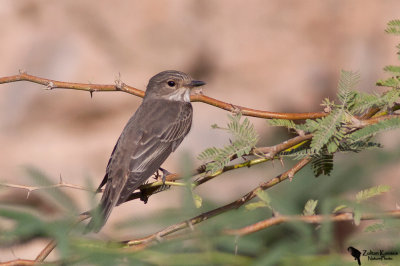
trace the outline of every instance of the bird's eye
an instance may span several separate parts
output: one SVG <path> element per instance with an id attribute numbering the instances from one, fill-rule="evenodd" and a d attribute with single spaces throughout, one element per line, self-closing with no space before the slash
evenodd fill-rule
<path id="1" fill-rule="evenodd" d="M 173 87 L 175 86 L 175 82 L 173 81 L 169 81 L 167 82 L 168 86 Z"/>

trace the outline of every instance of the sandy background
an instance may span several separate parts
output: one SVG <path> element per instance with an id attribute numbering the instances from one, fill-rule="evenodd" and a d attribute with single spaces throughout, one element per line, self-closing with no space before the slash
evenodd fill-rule
<path id="1" fill-rule="evenodd" d="M 400 2 L 396 0 L 378 1 L 290 1 L 286 0 L 264 1 L 186 1 L 182 0 L 164 1 L 29 1 L 1 0 L 0 5 L 0 76 L 16 75 L 21 68 L 30 74 L 63 81 L 113 84 L 120 73 L 122 81 L 143 90 L 151 76 L 163 70 L 174 69 L 190 73 L 193 77 L 208 82 L 203 91 L 206 95 L 229 102 L 258 109 L 280 112 L 296 112 L 319 111 L 321 99 L 335 96 L 340 69 L 359 71 L 362 79 L 359 89 L 367 91 L 383 91 L 373 86 L 376 80 L 384 76 L 382 69 L 386 64 L 396 64 L 395 49 L 398 39 L 383 33 L 385 26 L 390 19 L 399 18 Z M 21 82 L 0 85 L 0 181 L 21 184 L 32 184 L 23 167 L 27 165 L 38 167 L 56 182 L 61 174 L 65 182 L 86 186 L 88 177 L 96 187 L 101 180 L 111 151 L 123 127 L 140 103 L 142 99 L 120 92 L 95 93 L 91 99 L 89 93 L 69 90 L 44 90 L 43 86 Z M 227 142 L 226 134 L 210 129 L 210 125 L 216 123 L 224 125 L 226 121 L 226 112 L 201 103 L 194 103 L 194 121 L 192 131 L 175 154 L 163 165 L 172 172 L 179 171 L 181 155 L 189 153 L 196 165 L 201 162 L 195 160 L 197 154 L 207 147 Z M 167 206 L 179 206 L 180 193 L 175 189 L 151 198 L 147 206 L 138 201 L 127 204 L 115 210 L 104 230 L 105 234 L 113 232 L 113 223 L 133 214 L 143 217 Z M 216 180 L 213 184 L 199 190 L 199 194 L 226 204 L 274 173 L 282 171 L 281 167 L 268 167 L 252 180 L 221 191 L 222 181 Z M 40 247 L 0 249 L 0 260 L 35 255 Z M 252 119 L 262 136 L 262 145 L 274 144 L 268 137 L 269 132 L 263 120 Z M 84 192 L 65 189 L 85 211 L 89 197 Z M 3 191 L 2 200 L 25 201 L 26 192 L 20 191 Z M 387 143 L 393 140 L 399 135 L 387 135 Z"/>

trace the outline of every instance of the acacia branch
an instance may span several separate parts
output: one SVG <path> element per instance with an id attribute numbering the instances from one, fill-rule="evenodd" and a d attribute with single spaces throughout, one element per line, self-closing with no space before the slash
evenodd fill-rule
<path id="1" fill-rule="evenodd" d="M 354 214 L 351 212 L 347 212 L 345 213 L 336 214 L 328 215 L 311 215 L 307 216 L 301 215 L 291 215 L 293 216 L 280 215 L 267 219 L 239 229 L 235 229 L 225 230 L 224 234 L 240 236 L 247 235 L 264 229 L 276 225 L 283 223 L 299 221 L 312 224 L 320 224 L 328 221 L 333 222 L 354 221 Z M 373 220 L 385 218 L 400 218 L 400 210 L 394 210 L 381 213 L 366 213 L 361 215 L 361 220 Z"/>
<path id="2" fill-rule="evenodd" d="M 34 265 L 38 263 L 34 260 L 18 259 L 16 259 L 14 260 L 0 263 L 1 266 L 17 266 Z"/>
<path id="3" fill-rule="evenodd" d="M 218 176 L 226 172 L 237 169 L 245 167 L 251 167 L 251 166 L 266 162 L 274 158 L 277 153 L 287 150 L 299 144 L 312 138 L 312 134 L 308 134 L 301 136 L 297 136 L 293 138 L 276 145 L 268 147 L 262 147 L 253 149 L 252 154 L 260 156 L 261 153 L 264 153 L 264 157 L 248 160 L 244 162 L 232 165 L 225 166 L 224 168 L 215 172 L 216 173 L 205 172 L 205 166 L 199 167 L 199 174 L 193 174 L 193 178 L 197 179 L 193 184 L 193 188 L 198 186 L 213 179 Z M 139 198 L 143 197 L 143 195 L 149 196 L 160 187 L 165 184 L 161 181 L 156 181 L 140 186 L 140 192 L 135 192 L 131 194 L 128 198 L 126 202 Z M 178 180 L 182 178 L 182 176 L 175 174 L 171 174 L 165 177 L 167 181 L 173 181 Z M 231 160 L 238 158 L 236 157 L 232 157 Z"/>
<path id="4" fill-rule="evenodd" d="M 28 191 L 27 198 L 29 197 L 30 193 L 37 190 L 41 190 L 48 189 L 64 187 L 93 192 L 96 192 L 92 190 L 85 187 L 73 184 L 65 183 L 60 179 L 60 183 L 44 186 L 28 186 L 15 184 L 7 183 L 0 183 L 0 186 L 5 187 L 21 189 L 26 190 Z"/>
<path id="5" fill-rule="evenodd" d="M 297 164 L 287 171 L 258 186 L 240 198 L 228 204 L 210 211 L 201 214 L 188 220 L 172 225 L 158 232 L 143 238 L 127 241 L 126 245 L 130 246 L 141 245 L 146 245 L 151 242 L 173 233 L 184 229 L 192 226 L 215 216 L 233 209 L 237 209 L 238 208 L 255 197 L 258 191 L 267 189 L 287 179 L 292 179 L 297 172 L 310 162 L 311 158 L 305 158 L 300 161 Z"/>
<path id="6" fill-rule="evenodd" d="M 87 91 L 91 93 L 101 91 L 121 91 L 140 97 L 144 97 L 145 92 L 125 84 L 119 80 L 117 80 L 115 85 L 91 84 L 83 83 L 63 82 L 39 77 L 27 74 L 27 73 L 22 72 L 18 75 L 10 76 L 0 78 L 0 84 L 13 82 L 26 81 L 44 85 L 48 89 L 70 89 Z M 259 110 L 224 102 L 201 94 L 191 95 L 191 102 L 201 102 L 232 112 L 240 112 L 244 115 L 249 116 L 270 119 L 285 119 L 296 120 L 313 119 L 323 117 L 328 114 L 324 112 L 288 113 L 282 113 Z"/>

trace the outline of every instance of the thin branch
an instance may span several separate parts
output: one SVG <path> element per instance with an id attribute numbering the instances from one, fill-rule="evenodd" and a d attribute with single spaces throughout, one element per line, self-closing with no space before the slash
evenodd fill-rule
<path id="1" fill-rule="evenodd" d="M 29 265 L 33 265 L 37 264 L 37 262 L 33 260 L 20 259 L 16 259 L 16 260 L 9 261 L 0 263 L 0 266 L 20 266 Z"/>
<path id="2" fill-rule="evenodd" d="M 0 183 L 0 186 L 5 187 L 21 189 L 27 190 L 28 191 L 27 198 L 29 197 L 30 193 L 36 190 L 50 189 L 55 188 L 62 187 L 66 187 L 75 189 L 88 191 L 93 192 L 95 192 L 94 191 L 84 187 L 77 185 L 66 183 L 63 182 L 63 181 L 59 181 L 61 182 L 56 184 L 44 186 L 28 186 L 15 184 L 5 183 Z"/>
<path id="3" fill-rule="evenodd" d="M 299 221 L 312 224 L 320 224 L 328 221 L 332 222 L 353 221 L 354 219 L 354 214 L 351 212 L 347 212 L 334 215 L 336 214 L 328 215 L 313 215 L 307 216 L 299 215 L 287 216 L 281 215 L 273 217 L 239 229 L 232 229 L 223 231 L 225 234 L 232 235 L 241 236 L 250 234 L 278 224 L 289 222 Z M 366 213 L 361 215 L 361 220 L 373 220 L 385 218 L 400 218 L 400 210 L 391 211 L 380 213 Z"/>
<path id="4" fill-rule="evenodd" d="M 240 198 L 228 204 L 210 211 L 201 214 L 188 220 L 172 225 L 158 232 L 143 238 L 128 241 L 125 243 L 129 246 L 140 245 L 146 245 L 151 242 L 173 233 L 184 229 L 192 226 L 215 216 L 233 209 L 237 209 L 244 204 L 254 198 L 259 190 L 265 190 L 287 179 L 292 179 L 297 172 L 310 162 L 311 158 L 304 158 L 289 170 L 262 184 L 252 190 Z"/>
<path id="5" fill-rule="evenodd" d="M 3 77 L 0 78 L 0 84 L 13 82 L 26 81 L 44 85 L 49 90 L 58 88 L 63 89 L 71 89 L 87 91 L 91 93 L 101 91 L 121 91 L 140 97 L 144 97 L 144 91 L 129 86 L 118 80 L 115 85 L 89 84 L 81 83 L 63 82 L 39 77 L 27 74 L 27 73 L 22 72 L 18 75 Z M 270 119 L 282 119 L 299 120 L 320 118 L 325 116 L 328 114 L 324 112 L 291 113 L 281 113 L 258 110 L 228 103 L 200 94 L 191 95 L 191 102 L 201 102 L 232 112 L 240 112 L 244 115 L 249 116 Z"/>

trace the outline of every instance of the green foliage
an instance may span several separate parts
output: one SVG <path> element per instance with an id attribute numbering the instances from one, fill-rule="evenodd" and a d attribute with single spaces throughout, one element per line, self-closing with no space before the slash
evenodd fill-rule
<path id="1" fill-rule="evenodd" d="M 366 200 L 380 195 L 390 190 L 390 186 L 384 185 L 380 185 L 367 189 L 361 191 L 356 194 L 356 203 L 357 203 L 354 207 L 354 221 L 355 225 L 359 225 L 361 221 L 362 212 L 361 203 Z"/>
<path id="2" fill-rule="evenodd" d="M 382 80 L 382 79 L 377 81 L 376 84 L 378 86 L 389 87 L 396 88 L 396 89 L 400 88 L 400 79 L 397 75 L 396 77 L 392 77 Z"/>
<path id="3" fill-rule="evenodd" d="M 353 142 L 362 141 L 366 139 L 368 139 L 372 136 L 378 133 L 389 130 L 396 129 L 400 127 L 400 118 L 393 118 L 389 119 L 386 119 L 381 121 L 377 123 L 363 128 L 356 131 L 348 136 L 348 139 Z"/>
<path id="4" fill-rule="evenodd" d="M 393 107 L 394 103 L 399 99 L 400 95 L 400 90 L 395 88 L 386 92 L 381 95 L 373 93 L 374 94 L 370 94 L 359 92 L 357 96 L 355 104 L 354 113 L 360 113 L 360 114 L 366 111 L 371 108 L 376 108 L 387 109 Z M 393 85 L 393 87 L 398 87 L 395 85 Z"/>
<path id="5" fill-rule="evenodd" d="M 361 128 L 352 128 L 351 125 L 355 120 L 354 116 L 363 114 L 372 108 L 378 108 L 382 110 L 388 110 L 393 107 L 400 97 L 400 90 L 397 83 L 384 84 L 389 85 L 393 88 L 380 95 L 375 93 L 370 94 L 358 92 L 353 90 L 360 78 L 357 73 L 346 71 L 342 71 L 338 86 L 338 93 L 337 97 L 341 104 L 336 104 L 328 99 L 324 100 L 323 104 L 330 112 L 327 116 L 314 120 L 308 119 L 303 124 L 296 123 L 290 120 L 278 119 L 273 119 L 268 123 L 273 126 L 280 126 L 313 134 L 312 142 L 306 142 L 294 149 L 282 152 L 278 155 L 293 157 L 296 159 L 301 159 L 309 156 L 313 159 L 311 163 L 315 176 L 323 175 L 329 175 L 333 168 L 333 154 L 338 151 L 343 152 L 359 152 L 366 149 L 377 148 L 382 146 L 378 143 L 370 141 L 373 136 L 385 130 L 392 130 L 400 127 L 400 119 L 396 118 L 386 119 L 374 124 L 368 125 Z M 398 69 L 392 66 L 386 69 L 396 70 Z M 392 81 L 397 79 L 391 78 Z"/>
<path id="6" fill-rule="evenodd" d="M 394 74 L 400 74 L 400 66 L 397 66 L 389 65 L 384 67 L 384 71 L 393 73 Z"/>
<path id="7" fill-rule="evenodd" d="M 271 199 L 267 192 L 261 189 L 256 192 L 257 197 L 261 200 L 256 202 L 255 202 L 245 205 L 245 208 L 250 211 L 250 210 L 254 210 L 260 208 L 268 208 L 272 210 L 271 201 Z"/>
<path id="8" fill-rule="evenodd" d="M 370 225 L 364 229 L 364 232 L 374 232 L 383 231 L 385 228 L 385 224 L 383 223 L 375 223 L 371 225 Z"/>
<path id="9" fill-rule="evenodd" d="M 315 215 L 315 210 L 317 206 L 318 202 L 318 200 L 309 199 L 306 203 L 304 207 L 303 214 L 303 215 L 307 216 L 311 215 Z"/>
<path id="10" fill-rule="evenodd" d="M 314 172 L 315 177 L 317 177 L 321 175 L 321 174 L 329 176 L 331 172 L 333 169 L 333 154 L 326 153 L 328 154 L 320 154 L 312 156 L 311 165 L 312 168 Z"/>
<path id="11" fill-rule="evenodd" d="M 388 22 L 387 27 L 385 30 L 386 33 L 397 35 L 400 35 L 400 20 L 392 20 Z"/>
<path id="12" fill-rule="evenodd" d="M 341 205 L 340 205 L 334 208 L 334 211 L 333 209 L 332 213 L 336 213 L 346 208 L 347 208 L 347 206 L 343 204 Z"/>
<path id="13" fill-rule="evenodd" d="M 356 201 L 359 203 L 361 203 L 361 202 L 371 198 L 374 197 L 378 196 L 390 190 L 390 186 L 386 185 L 380 185 L 367 189 L 363 190 L 357 193 L 356 197 Z"/>
<path id="14" fill-rule="evenodd" d="M 314 136 L 311 142 L 311 149 L 315 152 L 320 152 L 325 145 L 329 153 L 332 153 L 336 151 L 339 145 L 339 141 L 344 138 L 345 133 L 345 129 L 343 126 L 347 121 L 348 114 L 353 107 L 356 95 L 355 91 L 351 91 L 359 80 L 359 75 L 355 73 L 347 71 L 342 71 L 338 86 L 338 98 L 341 102 L 341 104 L 334 107 L 334 109 L 325 117 L 317 120 L 319 126 L 314 133 L 313 131 Z"/>
<path id="15" fill-rule="evenodd" d="M 214 173 L 221 169 L 225 166 L 228 165 L 231 160 L 236 157 L 241 157 L 250 153 L 255 146 L 258 140 L 258 135 L 253 126 L 247 118 L 242 121 L 241 122 L 242 114 L 235 115 L 237 116 L 227 115 L 230 121 L 227 126 L 227 128 L 213 127 L 216 128 L 223 129 L 228 131 L 233 137 L 233 139 L 229 145 L 227 145 L 222 148 L 215 148 L 217 147 L 208 148 L 198 155 L 199 160 L 207 161 L 211 161 L 206 164 L 206 170 Z"/>
<path id="16" fill-rule="evenodd" d="M 281 119 L 269 119 L 271 120 L 267 120 L 267 122 L 270 126 L 274 126 L 285 127 L 289 129 L 296 129 L 298 128 L 296 124 L 291 120 Z"/>

